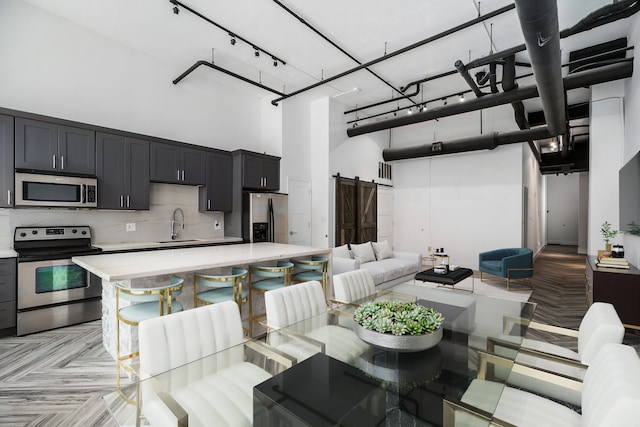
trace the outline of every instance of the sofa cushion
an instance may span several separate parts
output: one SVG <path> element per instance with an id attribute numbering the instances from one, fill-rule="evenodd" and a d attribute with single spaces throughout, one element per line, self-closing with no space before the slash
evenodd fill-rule
<path id="1" fill-rule="evenodd" d="M 375 256 L 378 261 L 393 257 L 393 253 L 391 248 L 386 240 L 381 242 L 372 242 L 373 249 L 375 254 Z"/>
<path id="2" fill-rule="evenodd" d="M 370 271 L 374 281 L 374 284 L 377 285 L 383 283 L 385 280 L 385 275 L 386 269 L 377 261 L 373 261 L 375 262 L 370 262 L 365 264 L 361 264 L 360 268 L 366 269 Z"/>
<path id="3" fill-rule="evenodd" d="M 332 253 L 333 257 L 346 258 L 352 258 L 347 244 L 341 246 L 333 248 Z"/>
<path id="4" fill-rule="evenodd" d="M 377 260 L 376 259 L 371 242 L 367 242 L 362 244 L 351 244 L 351 250 L 356 260 L 360 261 L 361 264 Z"/>

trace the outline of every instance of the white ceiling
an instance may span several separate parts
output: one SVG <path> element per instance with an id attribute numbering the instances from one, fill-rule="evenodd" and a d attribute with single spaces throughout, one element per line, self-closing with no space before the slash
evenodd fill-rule
<path id="1" fill-rule="evenodd" d="M 239 40 L 232 47 L 229 34 L 184 9 L 176 15 L 169 0 L 23 0 L 29 3 L 169 64 L 178 76 L 197 61 L 214 59 L 215 64 L 281 92 L 289 93 L 353 68 L 357 64 L 280 7 L 275 0 L 182 0 L 184 4 L 286 62 L 274 68 L 272 58 L 265 54 L 255 57 L 253 47 Z M 400 1 L 376 0 L 348 0 L 300 1 L 280 0 L 283 4 L 363 63 L 393 52 L 476 17 L 509 4 L 510 0 L 406 0 Z M 453 70 L 455 61 L 459 59 L 464 62 L 524 43 L 516 11 L 512 10 L 499 16 L 370 67 L 396 89 L 414 80 Z M 305 93 L 314 97 L 339 95 L 348 109 L 398 97 L 397 92 L 364 69 Z M 564 64 L 570 51 L 624 36 L 628 33 L 629 19 L 561 40 Z M 594 10 L 611 2 L 606 0 L 558 0 L 560 29 L 570 27 Z M 458 74 L 423 84 L 421 93 L 413 99 L 418 103 L 470 89 Z M 210 79 L 237 87 L 258 97 L 278 98 L 277 96 L 206 67 L 200 67 L 185 79 Z M 361 117 L 396 108 L 396 103 L 359 112 Z M 572 102 L 588 97 L 588 90 L 569 95 Z M 525 103 L 529 110 L 540 108 L 535 100 Z M 517 54 L 517 60 L 528 62 L 527 53 Z M 517 74 L 529 73 L 531 69 L 518 67 Z M 520 85 L 533 83 L 532 79 L 522 79 Z M 400 107 L 409 105 L 407 101 L 401 101 Z"/>

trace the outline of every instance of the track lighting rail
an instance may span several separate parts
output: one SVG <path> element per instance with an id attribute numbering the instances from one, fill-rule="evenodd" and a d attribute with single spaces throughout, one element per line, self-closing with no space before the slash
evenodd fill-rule
<path id="1" fill-rule="evenodd" d="M 278 0 L 273 0 L 275 3 L 319 36 L 338 50 L 359 65 L 363 63 L 360 61 L 336 43 L 289 8 Z M 400 93 L 402 91 L 399 90 L 386 80 L 369 68 L 365 68 L 366 70 L 396 92 Z"/>
<path id="2" fill-rule="evenodd" d="M 278 105 L 278 102 L 328 83 L 366 68 L 404 53 L 467 28 L 471 26 L 509 11 L 515 9 L 515 4 L 510 4 L 456 26 L 415 43 L 365 63 L 306 87 L 290 93 L 284 96 L 270 101 L 274 105 Z"/>
<path id="3" fill-rule="evenodd" d="M 235 78 L 275 94 L 279 96 L 284 96 L 284 93 L 280 92 L 254 81 L 211 63 L 203 60 L 198 61 L 174 80 L 173 81 L 174 85 L 178 83 L 196 69 L 201 66 L 206 66 L 221 72 Z"/>
<path id="4" fill-rule="evenodd" d="M 169 2 L 177 7 L 178 6 L 190 12 L 211 24 L 227 33 L 233 40 L 238 39 L 249 45 L 257 52 L 261 52 L 271 57 L 274 61 L 274 66 L 279 62 L 286 66 L 286 62 L 282 59 L 260 47 L 256 44 L 240 36 L 235 32 L 221 25 L 188 6 L 178 0 L 169 0 Z M 233 45 L 236 42 L 232 42 Z M 259 54 L 255 55 L 259 57 Z M 175 6 L 174 11 L 175 13 Z"/>

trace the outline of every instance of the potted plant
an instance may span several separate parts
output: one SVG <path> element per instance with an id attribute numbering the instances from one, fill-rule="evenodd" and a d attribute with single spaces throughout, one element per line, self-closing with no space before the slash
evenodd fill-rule
<path id="1" fill-rule="evenodd" d="M 612 230 L 611 228 L 611 224 L 606 221 L 602 224 L 601 228 L 601 232 L 605 243 L 605 249 L 607 252 L 611 252 L 611 245 L 610 240 L 614 238 L 618 235 L 619 231 L 620 230 Z"/>
<path id="2" fill-rule="evenodd" d="M 403 352 L 421 351 L 434 346 L 442 339 L 442 326 L 444 319 L 442 314 L 433 309 L 413 302 L 384 300 L 367 303 L 357 308 L 354 313 L 355 331 L 359 337 L 370 344 L 381 348 Z"/>

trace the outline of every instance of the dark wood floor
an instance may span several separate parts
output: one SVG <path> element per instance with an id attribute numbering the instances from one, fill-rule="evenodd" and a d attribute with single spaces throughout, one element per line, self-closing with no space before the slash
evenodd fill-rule
<path id="1" fill-rule="evenodd" d="M 536 258 L 533 277 L 534 289 L 529 301 L 537 303 L 534 320 L 543 323 L 575 329 L 579 328 L 580 322 L 588 308 L 585 296 L 585 268 L 586 256 L 577 253 L 577 247 L 573 246 L 548 245 L 540 255 Z M 577 350 L 577 340 L 537 331 L 529 331 L 526 337 L 545 340 Z M 636 331 L 627 330 L 624 343 L 635 347 L 640 355 L 640 334 Z"/>
<path id="2" fill-rule="evenodd" d="M 114 426 L 107 412 L 101 398 L 105 394 L 115 390 L 115 363 L 103 348 L 100 321 L 21 337 L 0 338 L 0 426 Z M 577 254 L 575 247 L 548 246 L 535 262 L 534 288 L 530 301 L 538 303 L 534 319 L 542 322 L 576 329 L 587 309 L 584 290 L 585 256 Z M 575 349 L 577 344 L 576 340 L 564 340 L 551 336 L 547 337 L 530 333 L 529 337 L 546 339 Z M 624 341 L 640 350 L 640 336 L 628 333 Z"/>

